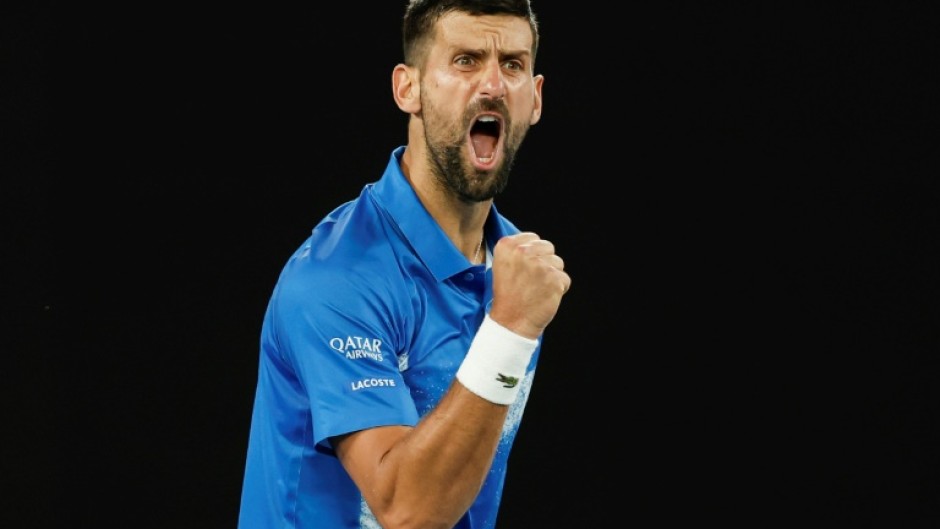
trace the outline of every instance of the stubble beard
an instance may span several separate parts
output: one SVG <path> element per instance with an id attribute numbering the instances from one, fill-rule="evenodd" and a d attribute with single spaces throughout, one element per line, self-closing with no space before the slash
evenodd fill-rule
<path id="1" fill-rule="evenodd" d="M 494 198 L 506 188 L 517 151 L 528 130 L 527 126 L 514 128 L 504 101 L 481 100 L 469 107 L 456 125 L 451 126 L 439 119 L 440 114 L 435 112 L 435 107 L 422 97 L 422 113 L 425 123 L 425 139 L 428 149 L 429 164 L 436 179 L 440 186 L 464 202 L 481 202 Z M 466 157 L 470 155 L 466 150 L 466 133 L 474 117 L 484 110 L 499 112 L 503 117 L 506 136 L 503 149 L 503 160 L 491 171 L 477 170 Z"/>

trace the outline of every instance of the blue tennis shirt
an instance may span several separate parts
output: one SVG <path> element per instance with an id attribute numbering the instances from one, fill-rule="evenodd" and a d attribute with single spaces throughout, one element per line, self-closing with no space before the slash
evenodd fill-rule
<path id="1" fill-rule="evenodd" d="M 376 528 L 380 527 L 331 448 L 329 437 L 381 425 L 414 425 L 435 406 L 451 384 L 492 299 L 490 267 L 470 264 L 428 213 L 399 168 L 404 146 L 395 148 L 380 180 L 366 185 L 358 197 L 337 207 L 317 224 L 310 235 L 288 260 L 277 281 L 263 320 L 258 377 L 239 515 L 239 529 Z M 534 353 L 516 402 L 511 407 L 491 470 L 475 502 L 456 527 L 463 529 L 494 528 L 509 456 L 528 395 L 541 345 Z M 485 228 L 488 248 L 497 239 L 520 231 L 492 207 Z"/>

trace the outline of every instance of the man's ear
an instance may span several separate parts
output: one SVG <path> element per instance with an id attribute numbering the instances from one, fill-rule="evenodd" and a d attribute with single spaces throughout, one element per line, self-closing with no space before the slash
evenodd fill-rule
<path id="1" fill-rule="evenodd" d="M 417 70 L 404 64 L 398 64 L 394 69 L 392 75 L 393 93 L 396 104 L 402 111 L 411 114 L 415 114 L 419 112 L 421 108 L 420 101 L 420 84 Z"/>
<path id="2" fill-rule="evenodd" d="M 530 118 L 530 125 L 535 125 L 540 120 L 542 111 L 542 89 L 544 81 L 543 75 L 538 75 L 534 77 L 534 105 L 531 117 Z"/>

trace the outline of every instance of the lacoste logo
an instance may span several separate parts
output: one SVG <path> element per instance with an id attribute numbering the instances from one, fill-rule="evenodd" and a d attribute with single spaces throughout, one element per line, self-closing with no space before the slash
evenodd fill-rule
<path id="1" fill-rule="evenodd" d="M 503 387 L 508 388 L 514 388 L 518 384 L 519 380 L 517 377 L 513 377 L 504 375 L 502 373 L 498 373 L 496 380 L 499 382 L 503 383 Z"/>

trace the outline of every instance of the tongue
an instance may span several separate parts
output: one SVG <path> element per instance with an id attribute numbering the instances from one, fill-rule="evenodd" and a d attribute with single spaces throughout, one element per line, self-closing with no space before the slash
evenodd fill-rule
<path id="1" fill-rule="evenodd" d="M 479 158 L 485 158 L 487 159 L 492 157 L 494 153 L 496 143 L 495 138 L 490 135 L 484 134 L 473 134 L 471 138 L 475 154 Z"/>

